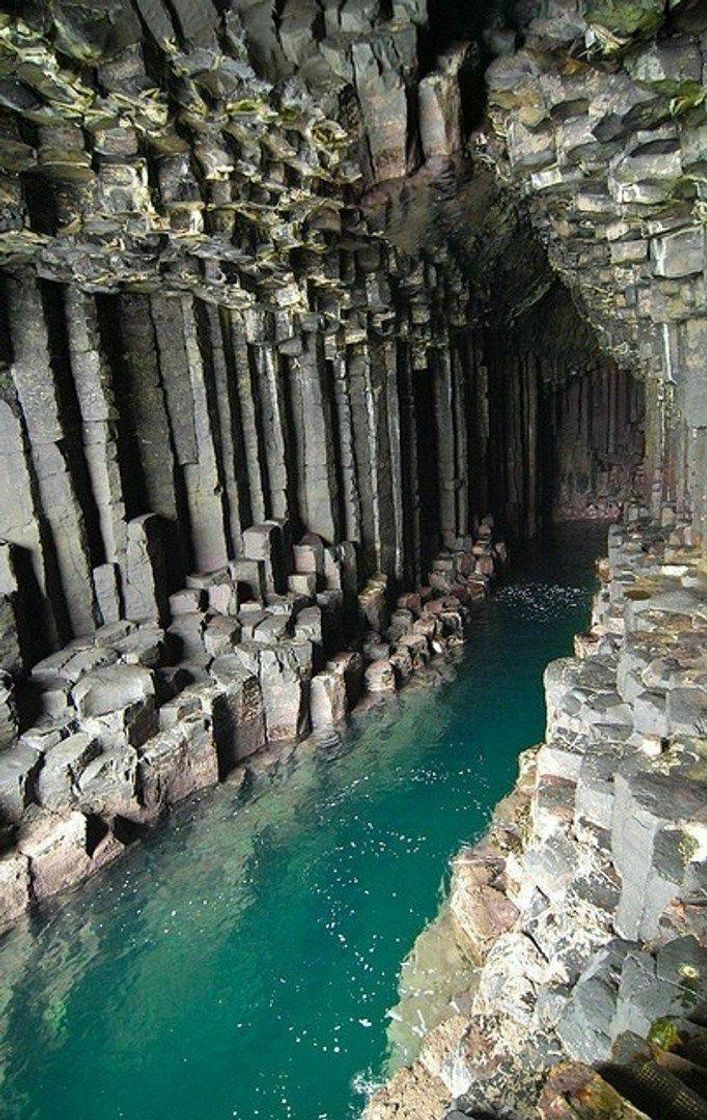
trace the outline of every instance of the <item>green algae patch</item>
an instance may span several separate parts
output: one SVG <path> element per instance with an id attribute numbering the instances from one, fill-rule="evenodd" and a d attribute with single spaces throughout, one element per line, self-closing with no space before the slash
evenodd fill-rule
<path id="1" fill-rule="evenodd" d="M 637 34 L 654 31 L 662 23 L 664 16 L 664 3 L 660 0 L 599 0 L 590 6 L 586 16 L 588 23 L 606 31 L 611 35 L 621 38 L 629 38 Z"/>
<path id="2" fill-rule="evenodd" d="M 670 1051 L 676 1048 L 680 1043 L 681 1039 L 674 1020 L 668 1017 L 663 1017 L 654 1021 L 648 1033 L 648 1041 L 666 1051 Z"/>
<path id="3" fill-rule="evenodd" d="M 616 1090 L 605 1081 L 597 1079 L 591 1083 L 586 1092 L 582 1094 L 582 1101 L 588 1105 L 591 1110 L 592 1120 L 627 1120 L 626 1103 Z"/>
<path id="4" fill-rule="evenodd" d="M 693 82 L 680 83 L 680 88 L 676 90 L 668 90 L 673 93 L 669 105 L 670 114 L 674 117 L 684 117 L 693 110 L 705 106 L 707 99 L 707 91 L 703 85 Z M 670 83 L 661 83 L 665 85 Z"/>

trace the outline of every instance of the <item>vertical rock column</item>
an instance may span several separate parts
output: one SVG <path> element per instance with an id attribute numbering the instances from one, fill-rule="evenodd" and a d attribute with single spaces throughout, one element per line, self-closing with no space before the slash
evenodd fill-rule
<path id="1" fill-rule="evenodd" d="M 418 455 L 417 420 L 413 385 L 412 362 L 409 345 L 406 340 L 398 342 L 397 361 L 397 389 L 399 402 L 401 438 L 400 443 L 402 487 L 401 494 L 403 521 L 403 555 L 405 580 L 411 587 L 419 584 L 422 578 Z"/>
<path id="2" fill-rule="evenodd" d="M 220 497 L 221 488 L 212 430 L 213 417 L 211 412 L 204 365 L 197 336 L 193 298 L 153 296 L 152 311 L 159 353 L 159 363 L 174 444 L 184 483 L 189 543 L 194 566 L 200 571 L 209 571 L 225 565 L 228 556 L 225 534 L 224 513 Z"/>
<path id="3" fill-rule="evenodd" d="M 47 564 L 42 535 L 43 523 L 40 519 L 39 498 L 33 476 L 25 426 L 13 388 L 0 396 L 0 477 L 8 481 L 0 508 L 0 538 L 13 543 L 2 546 L 3 563 L 0 567 L 0 591 L 2 595 L 3 643 L 8 649 L 1 659 L 2 669 L 14 668 L 18 662 L 14 652 L 17 641 L 15 622 L 15 606 L 24 599 L 32 611 L 24 619 L 23 638 L 30 660 L 46 654 L 56 641 L 58 631 L 51 594 L 55 584 Z M 22 570 L 24 581 L 21 587 L 13 562 L 13 553 L 23 559 Z M 10 372 L 8 368 L 5 372 L 8 382 Z"/>
<path id="4" fill-rule="evenodd" d="M 288 511 L 287 428 L 287 411 L 278 354 L 266 333 L 265 316 L 261 311 L 250 310 L 246 314 L 246 333 L 254 375 L 256 398 L 258 403 L 259 445 L 262 449 L 261 463 L 266 501 L 266 516 L 276 518 L 287 518 Z"/>
<path id="5" fill-rule="evenodd" d="M 215 404 L 218 419 L 214 432 L 214 438 L 218 446 L 219 460 L 223 477 L 223 495 L 226 536 L 233 554 L 238 554 L 242 547 L 242 507 L 247 504 L 247 484 L 236 394 L 227 360 L 219 309 L 211 304 L 203 308 L 207 322 L 211 361 L 214 384 Z"/>
<path id="6" fill-rule="evenodd" d="M 63 426 L 58 375 L 51 350 L 40 283 L 32 277 L 6 280 L 5 290 L 13 351 L 12 375 L 26 438 L 26 445 L 35 497 L 35 515 L 44 529 L 40 531 L 45 585 L 63 638 L 92 631 L 95 623 L 95 600 L 92 592 L 91 565 L 85 522 L 67 458 L 67 433 Z"/>
<path id="7" fill-rule="evenodd" d="M 126 484 L 131 488 L 125 497 L 130 517 L 152 511 L 171 521 L 178 521 L 181 514 L 181 504 L 177 496 L 174 448 L 176 441 L 171 430 L 166 408 L 165 393 L 160 374 L 155 334 L 148 297 L 140 295 L 122 295 L 117 306 L 106 308 L 107 315 L 118 316 L 117 328 L 120 332 L 122 354 L 115 360 L 124 359 L 124 383 L 119 382 L 116 391 L 127 448 L 136 457 L 125 467 Z M 105 328 L 106 335 L 113 328 L 109 320 Z"/>
<path id="8" fill-rule="evenodd" d="M 440 528 L 444 542 L 450 543 L 457 534 L 456 497 L 455 493 L 456 482 L 455 425 L 453 401 L 451 358 L 447 344 L 434 353 L 431 373 L 433 380 L 435 404 L 435 418 L 437 433 Z"/>
<path id="9" fill-rule="evenodd" d="M 289 360 L 289 380 L 292 408 L 293 434 L 297 456 L 299 515 L 302 522 L 307 528 L 329 542 L 338 540 L 335 516 L 338 503 L 337 481 L 334 458 L 332 408 L 325 379 L 326 371 L 317 333 L 308 332 L 303 335 L 302 352 Z"/>
<path id="10" fill-rule="evenodd" d="M 243 313 L 227 308 L 221 309 L 225 356 L 234 381 L 242 439 L 245 481 L 248 493 L 247 508 L 244 512 L 244 523 L 261 523 L 266 516 L 265 487 L 258 432 L 257 403 L 250 364 L 250 358 Z"/>
<path id="11" fill-rule="evenodd" d="M 354 438 L 353 443 L 361 506 L 361 537 L 363 569 L 367 575 L 380 569 L 382 560 L 380 511 L 378 491 L 378 473 L 380 461 L 374 392 L 370 359 L 365 348 L 358 346 L 350 348 L 347 365 L 349 390 Z"/>
<path id="12" fill-rule="evenodd" d="M 469 533 L 469 442 L 467 386 L 467 372 L 465 366 L 466 346 L 455 339 L 450 352 L 453 396 L 452 403 L 455 440 L 455 529 L 457 537 L 466 537 Z M 486 509 L 481 507 L 480 512 L 487 513 Z"/>
<path id="13" fill-rule="evenodd" d="M 338 436 L 338 454 L 341 485 L 341 502 L 343 513 L 342 533 L 345 539 L 353 541 L 361 541 L 361 520 L 360 499 L 353 439 L 353 425 L 345 343 L 345 338 L 337 339 L 337 351 L 331 361 L 333 378 L 333 411 L 335 416 Z"/>
<path id="14" fill-rule="evenodd" d="M 121 616 L 121 579 L 117 572 L 125 572 L 127 537 L 126 513 L 117 442 L 117 413 L 109 369 L 101 345 L 97 313 L 94 299 L 71 286 L 66 293 L 66 311 L 72 372 L 81 415 L 83 445 L 103 542 L 105 563 L 94 570 L 94 583 L 100 615 L 104 622 L 113 621 Z"/>

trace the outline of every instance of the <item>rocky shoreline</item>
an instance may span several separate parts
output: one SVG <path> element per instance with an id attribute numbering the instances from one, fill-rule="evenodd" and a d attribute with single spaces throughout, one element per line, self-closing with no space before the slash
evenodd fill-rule
<path id="1" fill-rule="evenodd" d="M 398 1071 L 368 1105 L 365 1120 L 459 1120 L 463 1117 L 640 1120 L 648 1116 L 704 1116 L 704 1035 L 707 970 L 706 758 L 707 754 L 707 575 L 698 537 L 668 509 L 659 526 L 631 507 L 624 524 L 612 527 L 589 632 L 576 638 L 575 656 L 550 663 L 545 674 L 547 726 L 545 742 L 523 753 L 516 787 L 496 809 L 486 837 L 454 858 L 450 894 L 437 923 L 420 940 L 447 939 L 459 956 L 459 983 L 426 997 L 435 1018 L 412 1065 Z M 425 988 L 434 989 L 434 970 L 425 976 Z"/>
<path id="2" fill-rule="evenodd" d="M 356 705 L 403 686 L 433 658 L 463 640 L 469 603 L 486 595 L 491 576 L 506 560 L 506 545 L 494 540 L 492 518 L 480 522 L 475 537 L 453 541 L 437 556 L 423 588 L 397 596 L 385 575 L 377 574 L 358 591 L 354 546 L 327 547 L 312 533 L 292 544 L 286 526 L 273 520 L 244 531 L 244 556 L 217 571 L 189 576 L 186 587 L 160 603 L 160 582 L 149 547 L 149 518 L 140 527 L 142 564 L 132 588 L 142 607 L 137 618 L 110 622 L 37 663 L 26 676 L 0 674 L 0 731 L 9 744 L 0 756 L 0 933 L 30 907 L 83 880 L 120 855 L 178 801 L 229 776 L 266 745 L 296 741 L 342 723 Z M 27 727 L 18 722 L 30 710 L 40 713 Z"/>

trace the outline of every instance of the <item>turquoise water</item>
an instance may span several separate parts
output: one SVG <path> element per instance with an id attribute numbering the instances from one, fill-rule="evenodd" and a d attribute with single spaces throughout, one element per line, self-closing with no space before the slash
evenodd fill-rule
<path id="1" fill-rule="evenodd" d="M 571 652 L 572 634 L 587 624 L 595 557 L 603 548 L 605 529 L 584 526 L 561 530 L 542 556 L 529 558 L 493 600 L 474 612 L 471 640 L 445 684 L 412 690 L 358 721 L 341 742 L 304 745 L 266 766 L 245 798 L 229 783 L 183 807 L 150 840 L 46 914 L 13 930 L 0 944 L 0 1116 L 25 1120 L 227 1120 L 343 1120 L 360 1115 L 366 1085 L 380 1076 L 386 1053 L 386 1010 L 395 1004 L 398 968 L 420 930 L 437 910 L 448 858 L 461 844 L 481 834 L 493 806 L 514 781 L 518 751 L 542 738 L 544 717 L 540 676 L 548 660 Z"/>

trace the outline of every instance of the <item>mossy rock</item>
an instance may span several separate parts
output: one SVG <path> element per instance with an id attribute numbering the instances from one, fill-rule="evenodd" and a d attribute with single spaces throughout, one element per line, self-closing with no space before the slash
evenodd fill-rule
<path id="1" fill-rule="evenodd" d="M 648 1036 L 648 1041 L 663 1050 L 667 1051 L 671 1051 L 675 1049 L 680 1045 L 681 1039 L 675 1020 L 668 1017 L 664 1017 L 656 1020 L 651 1026 Z"/>
<path id="2" fill-rule="evenodd" d="M 694 110 L 703 109 L 707 100 L 707 91 L 705 87 L 695 82 L 684 82 L 676 84 L 666 82 L 661 84 L 664 92 L 671 94 L 670 111 L 673 117 L 685 117 Z M 672 86 L 676 88 L 667 88 Z"/>
<path id="3" fill-rule="evenodd" d="M 651 33 L 663 23 L 665 8 L 663 0 L 593 0 L 589 5 L 586 15 L 587 22 L 594 27 L 600 40 L 602 30 L 607 33 L 606 47 L 609 48 L 611 37 L 626 41 L 637 35 Z"/>

